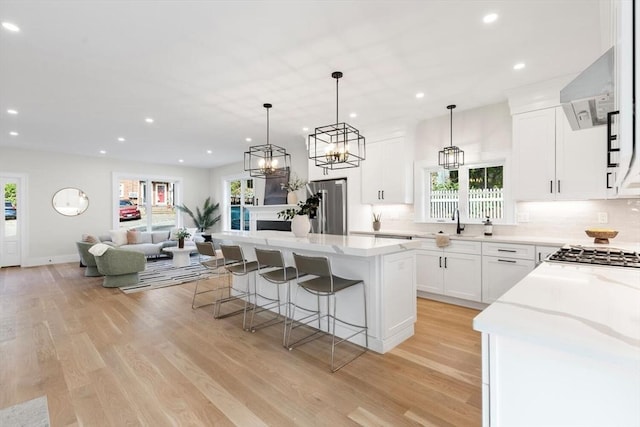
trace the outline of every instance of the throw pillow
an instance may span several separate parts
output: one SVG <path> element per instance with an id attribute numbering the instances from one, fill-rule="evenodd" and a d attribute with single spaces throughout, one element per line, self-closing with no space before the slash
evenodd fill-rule
<path id="1" fill-rule="evenodd" d="M 169 241 L 170 240 L 178 240 L 176 234 L 179 229 L 180 228 L 172 228 L 170 231 Z"/>
<path id="2" fill-rule="evenodd" d="M 92 235 L 88 234 L 83 234 L 82 236 L 82 240 L 83 242 L 92 243 L 100 243 L 100 240 L 96 237 Z"/>
<path id="3" fill-rule="evenodd" d="M 139 243 L 139 238 L 140 232 L 137 230 L 127 230 L 126 234 L 127 238 L 127 244 L 135 244 Z"/>
<path id="4" fill-rule="evenodd" d="M 109 233 L 112 241 L 116 246 L 120 246 L 128 244 L 127 243 L 127 230 L 110 230 Z"/>

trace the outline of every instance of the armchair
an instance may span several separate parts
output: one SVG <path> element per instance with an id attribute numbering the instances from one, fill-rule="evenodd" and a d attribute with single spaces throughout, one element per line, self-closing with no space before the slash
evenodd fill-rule
<path id="1" fill-rule="evenodd" d="M 86 268 L 85 272 L 85 276 L 90 277 L 96 277 L 103 275 L 98 271 L 96 261 L 94 255 L 89 252 L 89 249 L 96 243 L 82 242 L 75 242 L 80 256 L 80 261 Z"/>
<path id="2" fill-rule="evenodd" d="M 95 256 L 95 260 L 99 272 L 104 275 L 103 287 L 118 287 L 132 285 L 138 283 L 139 279 L 138 272 L 145 270 L 146 264 L 146 256 L 141 252 L 115 248 L 109 248 L 101 256 Z"/>

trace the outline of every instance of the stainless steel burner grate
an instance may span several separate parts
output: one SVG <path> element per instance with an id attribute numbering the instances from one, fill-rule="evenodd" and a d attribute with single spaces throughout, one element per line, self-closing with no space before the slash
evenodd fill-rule
<path id="1" fill-rule="evenodd" d="M 630 267 L 640 268 L 640 255 L 636 252 L 614 248 L 602 248 L 578 246 L 565 246 L 549 256 L 547 260 L 553 262 L 577 263 L 607 266 Z"/>

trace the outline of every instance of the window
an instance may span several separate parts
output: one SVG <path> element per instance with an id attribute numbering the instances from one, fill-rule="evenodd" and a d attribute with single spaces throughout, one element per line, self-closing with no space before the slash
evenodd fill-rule
<path id="1" fill-rule="evenodd" d="M 230 198 L 228 216 L 228 223 L 231 230 L 250 230 L 250 215 L 249 211 L 245 206 L 255 205 L 255 201 L 253 183 L 253 179 L 237 179 L 235 180 L 227 181 L 228 189 L 228 193 Z"/>
<path id="2" fill-rule="evenodd" d="M 422 201 L 422 219 L 426 221 L 434 221 L 443 222 L 452 218 L 456 210 L 460 211 L 461 220 L 479 223 L 489 216 L 493 222 L 507 222 L 510 218 L 508 206 L 511 202 L 507 200 L 505 189 L 504 161 L 488 163 L 465 165 L 458 170 L 449 170 L 431 167 L 422 167 L 423 179 L 423 194 L 417 199 Z"/>
<path id="3" fill-rule="evenodd" d="M 179 185 L 179 181 L 171 178 L 131 177 L 124 175 L 117 178 L 117 191 L 118 199 L 115 203 L 118 207 L 118 224 L 120 229 L 136 229 L 144 231 L 163 230 L 169 229 L 177 226 L 178 217 L 174 207 L 175 193 Z"/>

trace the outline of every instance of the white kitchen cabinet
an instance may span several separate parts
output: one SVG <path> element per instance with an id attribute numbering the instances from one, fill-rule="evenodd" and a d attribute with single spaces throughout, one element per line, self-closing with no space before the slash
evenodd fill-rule
<path id="1" fill-rule="evenodd" d="M 479 242 L 453 240 L 450 245 L 444 248 L 438 248 L 433 240 L 424 240 L 422 249 L 416 250 L 416 282 L 418 290 L 440 295 L 474 301 L 481 301 L 481 247 Z"/>
<path id="2" fill-rule="evenodd" d="M 413 195 L 412 181 L 413 177 L 412 164 L 406 152 L 405 137 L 374 142 L 366 145 L 366 160 L 362 162 L 361 171 L 362 204 L 401 204 L 412 203 Z"/>
<path id="3" fill-rule="evenodd" d="M 535 268 L 534 255 L 535 247 L 531 245 L 496 243 L 482 243 L 482 302 L 490 304 L 495 301 L 523 278 Z"/>
<path id="4" fill-rule="evenodd" d="M 516 200 L 569 200 L 602 199 L 607 197 L 606 152 L 606 126 L 600 126 L 589 129 L 573 131 L 561 107 L 555 107 L 513 115 L 513 143 L 515 194 Z"/>

